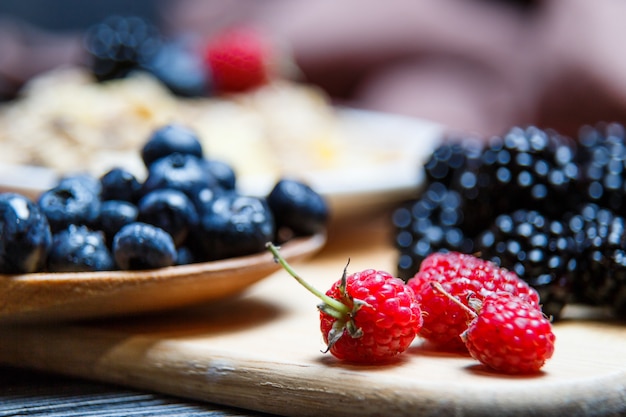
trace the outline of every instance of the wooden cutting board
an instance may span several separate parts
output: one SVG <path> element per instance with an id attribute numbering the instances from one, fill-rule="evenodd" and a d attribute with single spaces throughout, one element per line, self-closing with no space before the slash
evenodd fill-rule
<path id="1" fill-rule="evenodd" d="M 0 327 L 0 362 L 8 364 L 72 375 L 244 408 L 290 416 L 524 416 L 534 415 L 599 416 L 623 415 L 626 411 L 626 325 L 615 324 L 575 307 L 569 310 L 567 319 L 555 325 L 557 341 L 555 354 L 538 376 L 514 377 L 495 374 L 467 356 L 439 352 L 418 341 L 395 363 L 384 366 L 356 366 L 343 364 L 321 351 L 324 347 L 318 328 L 317 300 L 281 270 L 260 282 L 239 298 L 157 315 L 76 324 Z M 351 271 L 371 268 L 394 270 L 395 252 L 391 246 L 385 217 L 351 228 L 335 229 L 326 248 L 315 258 L 295 265 L 304 277 L 323 290 L 339 277 L 348 258 Z"/>

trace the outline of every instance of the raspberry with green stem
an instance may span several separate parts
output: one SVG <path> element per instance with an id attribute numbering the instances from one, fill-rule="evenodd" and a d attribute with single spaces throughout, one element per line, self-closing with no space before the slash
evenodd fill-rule
<path id="1" fill-rule="evenodd" d="M 280 254 L 278 248 L 269 242 L 266 247 L 274 255 L 274 259 L 297 281 L 323 302 L 318 307 L 320 314 L 320 327 L 327 346 L 326 350 L 339 359 L 355 363 L 370 364 L 385 362 L 405 351 L 417 335 L 422 323 L 421 311 L 412 290 L 400 279 L 392 276 L 386 272 L 369 269 L 352 274 L 347 273 L 348 264 L 344 269 L 341 277 L 326 293 L 322 293 L 299 276 Z"/>

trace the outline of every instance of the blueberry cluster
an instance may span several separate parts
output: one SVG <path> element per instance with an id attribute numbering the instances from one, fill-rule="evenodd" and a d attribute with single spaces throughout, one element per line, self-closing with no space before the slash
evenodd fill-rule
<path id="1" fill-rule="evenodd" d="M 0 193 L 0 273 L 65 272 L 148 269 L 216 260 L 262 252 L 268 241 L 282 243 L 296 236 L 306 236 L 324 231 L 329 213 L 325 200 L 305 183 L 291 179 L 280 179 L 266 197 L 243 196 L 237 189 L 235 172 L 229 165 L 221 161 L 205 157 L 199 140 L 195 132 L 181 125 L 170 124 L 155 131 L 140 152 L 147 169 L 147 177 L 141 182 L 124 168 L 114 168 L 98 178 L 87 174 L 69 175 L 41 194 L 36 203 L 17 193 Z"/>
<path id="2" fill-rule="evenodd" d="M 85 48 L 90 58 L 90 67 L 95 77 L 101 81 L 122 78 L 136 71 L 146 71 L 158 79 L 175 94 L 187 97 L 205 96 L 211 91 L 211 83 L 207 71 L 197 53 L 192 39 L 183 37 L 172 39 L 166 38 L 155 25 L 143 18 L 135 16 L 111 16 L 89 28 L 84 37 Z"/>
<path id="3" fill-rule="evenodd" d="M 449 138 L 436 149 L 425 164 L 425 187 L 416 199 L 405 203 L 395 210 L 392 218 L 395 229 L 395 246 L 399 250 L 398 273 L 405 280 L 414 276 L 423 260 L 428 254 L 439 251 L 453 251 L 475 254 L 515 272 L 539 292 L 544 313 L 557 318 L 567 303 L 581 303 L 610 307 L 619 318 L 626 318 L 626 234 L 624 228 L 626 208 L 626 135 L 622 125 L 614 123 L 603 123 L 595 126 L 583 126 L 576 138 L 569 138 L 547 129 L 514 127 L 504 135 L 487 140 L 467 137 Z"/>

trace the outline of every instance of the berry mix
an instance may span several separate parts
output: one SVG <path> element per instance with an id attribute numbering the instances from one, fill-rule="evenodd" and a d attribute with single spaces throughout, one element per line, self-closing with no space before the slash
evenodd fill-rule
<path id="1" fill-rule="evenodd" d="M 427 183 L 421 197 L 400 207 L 393 213 L 398 261 L 398 277 L 373 269 L 347 274 L 347 265 L 341 277 L 324 294 L 306 283 L 281 256 L 277 245 L 293 237 L 324 232 L 329 210 L 322 197 L 302 182 L 282 178 L 264 198 L 242 195 L 237 191 L 235 171 L 226 163 L 206 157 L 196 133 L 185 126 L 172 124 L 156 130 L 140 151 L 148 176 L 141 182 L 124 168 L 113 168 L 98 179 L 90 175 L 68 175 L 34 201 L 15 193 L 0 194 L 0 274 L 149 269 L 242 256 L 268 249 L 287 272 L 323 302 L 319 306 L 320 328 L 329 352 L 342 361 L 364 364 L 386 363 L 407 350 L 418 335 L 440 349 L 465 351 L 489 368 L 508 374 L 536 373 L 553 354 L 555 338 L 547 315 L 557 317 L 565 304 L 572 301 L 611 305 L 618 314 L 626 315 L 626 301 L 623 209 L 624 130 L 615 124 L 584 129 L 577 142 L 548 131 L 516 128 L 486 144 L 468 140 L 450 141 L 436 149 L 425 167 Z M 166 40 L 151 23 L 137 17 L 111 17 L 92 27 L 84 37 L 93 73 L 100 82 L 124 77 L 135 71 L 148 71 L 178 96 L 193 97 L 245 91 L 266 83 L 271 76 L 271 49 L 257 33 L 244 29 L 224 32 L 203 46 L 185 39 Z"/>
<path id="2" fill-rule="evenodd" d="M 18 274 L 38 272 L 68 272 L 148 269 L 217 260 L 262 252 L 267 241 L 284 242 L 296 236 L 306 236 L 324 231 L 329 212 L 325 200 L 305 183 L 291 179 L 280 179 L 266 197 L 253 197 L 237 192 L 235 172 L 226 163 L 205 157 L 197 134 L 183 125 L 171 124 L 156 130 L 140 151 L 148 174 L 142 182 L 124 168 L 114 168 L 97 178 L 89 174 L 66 175 L 53 187 L 44 191 L 35 202 L 17 193 L 0 193 L 0 274 Z"/>
<path id="3" fill-rule="evenodd" d="M 551 321 L 558 318 L 567 303 L 583 303 L 607 307 L 619 318 L 626 318 L 626 239 L 624 222 L 626 179 L 626 132 L 621 125 L 613 123 L 582 127 L 578 138 L 572 139 L 538 127 L 514 128 L 502 136 L 487 141 L 476 138 L 450 138 L 435 149 L 424 167 L 426 182 L 421 196 L 396 208 L 392 216 L 398 253 L 398 279 L 383 271 L 369 270 L 343 276 L 324 295 L 309 286 L 283 261 L 275 247 L 269 247 L 276 259 L 300 282 L 323 301 L 319 308 L 322 334 L 330 352 L 339 359 L 366 364 L 385 362 L 406 351 L 417 335 L 438 349 L 466 352 L 486 366 L 503 373 L 522 374 L 538 372 L 553 354 L 555 341 Z"/>
<path id="4" fill-rule="evenodd" d="M 384 271 L 371 269 L 349 274 L 346 267 L 341 278 L 324 293 L 311 286 L 282 258 L 277 247 L 270 243 L 266 245 L 278 263 L 303 286 L 323 301 L 319 306 L 320 329 L 328 351 L 339 360 L 357 364 L 373 365 L 389 363 L 407 350 L 418 336 L 429 342 L 436 348 L 448 351 L 467 352 L 482 364 L 498 372 L 509 374 L 536 374 L 553 355 L 555 339 L 550 320 L 541 312 L 538 293 L 515 274 L 490 262 L 473 256 L 456 252 L 434 253 L 424 259 L 421 269 L 408 283 Z"/>
<path id="5" fill-rule="evenodd" d="M 485 141 L 466 138 L 446 141 L 437 148 L 425 165 L 426 183 L 421 196 L 396 209 L 392 216 L 395 229 L 395 246 L 399 250 L 398 275 L 408 281 L 417 273 L 424 259 L 435 252 L 450 251 L 477 255 L 513 272 L 538 291 L 543 312 L 557 320 L 565 304 L 576 303 L 607 307 L 619 318 L 626 318 L 626 236 L 624 226 L 624 214 L 626 210 L 626 148 L 624 127 L 618 124 L 605 123 L 581 128 L 579 136 L 574 139 L 534 127 L 512 129 L 504 135 Z"/>
<path id="6" fill-rule="evenodd" d="M 222 32 L 207 41 L 183 37 L 171 39 L 163 35 L 157 26 L 143 18 L 135 16 L 111 16 L 89 28 L 83 39 L 93 74 L 100 81 L 123 78 L 136 71 L 144 71 L 151 74 L 177 95 L 184 97 L 199 97 L 215 94 L 243 92 L 266 83 L 270 78 L 272 55 L 270 46 L 259 33 L 248 28 L 234 28 Z"/>

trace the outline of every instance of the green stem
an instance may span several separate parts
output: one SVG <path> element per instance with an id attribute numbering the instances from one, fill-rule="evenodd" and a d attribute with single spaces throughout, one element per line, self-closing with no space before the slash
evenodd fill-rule
<path id="1" fill-rule="evenodd" d="M 347 314 L 350 312 L 349 307 L 339 301 L 324 294 L 311 285 L 298 275 L 295 271 L 280 254 L 278 248 L 269 241 L 266 245 L 267 249 L 273 254 L 275 261 L 279 263 L 286 271 L 311 293 L 323 301 L 326 305 L 340 313 Z"/>

